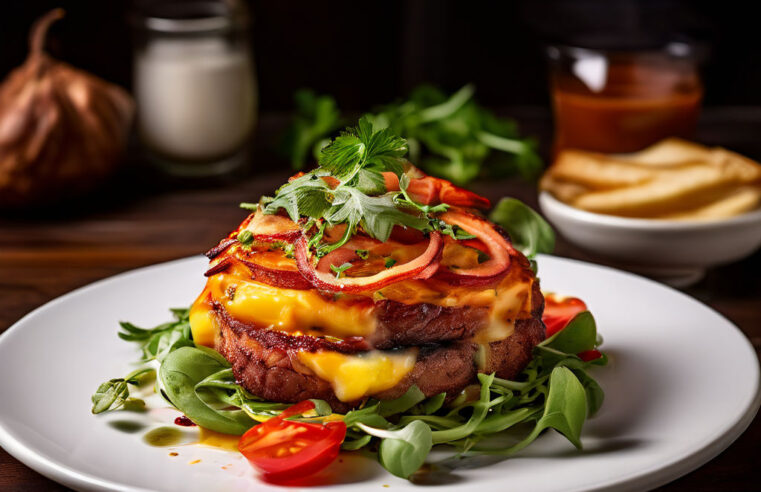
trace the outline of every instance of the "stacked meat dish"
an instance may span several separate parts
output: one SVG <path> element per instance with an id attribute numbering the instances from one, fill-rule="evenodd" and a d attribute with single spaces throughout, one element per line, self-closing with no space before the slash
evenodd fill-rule
<path id="1" fill-rule="evenodd" d="M 228 360 L 239 383 L 253 395 L 275 402 L 296 402 L 306 399 L 325 399 L 336 412 L 359 407 L 367 398 L 392 399 L 401 396 L 414 384 L 428 397 L 443 393 L 451 400 L 477 381 L 477 373 L 493 373 L 502 378 L 514 378 L 531 359 L 533 347 L 544 339 L 545 328 L 541 320 L 544 301 L 538 283 L 527 258 L 513 248 L 507 235 L 477 211 L 489 206 L 488 200 L 442 180 L 424 176 L 411 180 L 408 191 L 424 204 L 448 203 L 437 219 L 461 232 L 459 236 L 436 230 L 425 233 L 395 225 L 388 241 L 380 242 L 359 230 L 342 246 L 318 258 L 310 241 L 316 226 L 303 219 L 295 222 L 284 213 L 266 215 L 261 207 L 209 253 L 208 283 L 190 311 L 194 342 L 214 348 Z M 345 236 L 345 226 L 326 227 L 322 241 L 329 244 Z M 394 175 L 386 173 L 386 188 L 399 187 Z"/>

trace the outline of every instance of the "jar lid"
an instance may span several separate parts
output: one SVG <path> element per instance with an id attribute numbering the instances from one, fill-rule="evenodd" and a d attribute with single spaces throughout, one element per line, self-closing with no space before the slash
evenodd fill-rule
<path id="1" fill-rule="evenodd" d="M 131 22 L 135 28 L 170 34 L 191 34 L 245 29 L 250 23 L 248 12 L 244 4 L 236 0 L 184 0 L 172 0 L 154 1 L 144 0 L 136 2 L 134 10 L 131 15 Z"/>

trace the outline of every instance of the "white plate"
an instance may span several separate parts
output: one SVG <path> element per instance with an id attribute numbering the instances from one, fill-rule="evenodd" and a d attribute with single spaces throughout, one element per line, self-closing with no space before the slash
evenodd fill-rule
<path id="1" fill-rule="evenodd" d="M 542 288 L 585 298 L 597 321 L 612 363 L 596 373 L 607 396 L 599 415 L 587 423 L 583 431 L 584 452 L 577 452 L 560 436 L 548 432 L 518 457 L 489 466 L 455 471 L 451 476 L 436 477 L 442 490 L 478 488 L 483 491 L 522 490 L 640 490 L 656 487 L 700 466 L 728 446 L 748 426 L 759 406 L 759 368 L 756 354 L 743 334 L 719 314 L 677 291 L 636 276 L 580 262 L 545 256 L 539 260 Z M 167 319 L 169 307 L 188 305 L 202 288 L 205 259 L 198 257 L 167 263 L 116 276 L 68 294 L 27 315 L 0 337 L 0 444 L 15 457 L 46 476 L 79 490 L 281 490 L 258 481 L 245 461 L 235 453 L 193 445 L 164 448 L 150 447 L 141 440 L 146 429 L 131 433 L 116 430 L 114 420 L 156 426 L 172 420 L 176 414 L 169 410 L 137 414 L 123 411 L 99 416 L 90 415 L 90 394 L 107 378 L 124 376 L 137 356 L 136 347 L 117 338 L 117 320 L 128 320 L 150 326 Z M 388 485 L 394 489 L 410 489 L 416 486 L 390 475 L 369 459 L 349 456 L 327 470 L 315 490 L 363 490 Z"/>

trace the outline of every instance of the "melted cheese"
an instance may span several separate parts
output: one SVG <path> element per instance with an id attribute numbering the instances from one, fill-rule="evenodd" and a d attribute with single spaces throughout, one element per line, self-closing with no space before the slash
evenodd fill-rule
<path id="1" fill-rule="evenodd" d="M 262 327 L 270 327 L 281 331 L 315 335 L 328 335 L 337 337 L 368 336 L 375 332 L 376 320 L 372 313 L 372 304 L 341 299 L 327 299 L 315 290 L 300 290 L 279 288 L 253 281 L 244 280 L 228 274 L 218 274 L 209 279 L 207 287 L 212 298 L 221 303 L 230 315 L 239 320 L 254 323 Z"/>
<path id="2" fill-rule="evenodd" d="M 526 288 L 524 284 L 518 283 L 504 290 L 495 296 L 490 314 L 488 327 L 476 333 L 474 341 L 481 344 L 488 343 L 505 339 L 512 335 L 515 329 L 515 320 L 524 312 L 530 309 L 530 296 L 531 290 Z"/>
<path id="3" fill-rule="evenodd" d="M 339 400 L 347 402 L 356 400 L 391 388 L 400 382 L 405 375 L 411 371 L 415 364 L 417 353 L 417 349 L 413 349 L 394 353 L 374 351 L 359 355 L 348 355 L 327 351 L 313 352 L 299 352 L 299 360 L 319 377 L 329 382 Z"/>
<path id="4" fill-rule="evenodd" d="M 208 301 L 208 290 L 204 289 L 202 293 L 192 306 L 189 315 L 189 322 L 193 339 L 196 344 L 213 348 L 217 331 L 214 313 L 210 308 Z"/>

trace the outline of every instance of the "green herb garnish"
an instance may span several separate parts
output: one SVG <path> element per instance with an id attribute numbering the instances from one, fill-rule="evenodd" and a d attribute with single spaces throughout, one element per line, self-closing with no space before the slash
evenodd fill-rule
<path id="1" fill-rule="evenodd" d="M 162 324 L 150 329 L 140 328 L 128 322 L 120 322 L 121 330 L 117 335 L 124 340 L 140 342 L 142 346 L 142 361 L 158 360 L 160 362 L 169 353 L 179 347 L 193 345 L 189 321 L 189 309 L 176 308 L 171 310 L 176 320 Z"/>
<path id="2" fill-rule="evenodd" d="M 368 259 L 369 255 L 369 251 L 368 250 L 358 249 L 354 251 L 356 252 L 355 253 L 360 259 L 364 260 Z"/>
<path id="3" fill-rule="evenodd" d="M 385 260 L 384 264 L 386 268 L 390 268 L 395 264 L 398 262 L 394 259 L 390 257 L 387 257 Z"/>
<path id="4" fill-rule="evenodd" d="M 236 238 L 238 242 L 245 246 L 249 246 L 253 241 L 253 233 L 249 230 L 244 230 L 239 233 L 238 234 Z"/>
<path id="5" fill-rule="evenodd" d="M 463 185 L 479 176 L 499 177 L 519 175 L 527 179 L 535 179 L 543 166 L 532 140 L 520 137 L 515 122 L 505 118 L 499 118 L 475 102 L 473 85 L 467 85 L 450 96 L 431 86 L 420 86 L 413 91 L 407 100 L 388 105 L 368 116 L 376 128 L 391 128 L 393 132 L 407 139 L 411 160 L 428 172 Z M 284 142 L 283 150 L 289 157 L 294 168 L 303 168 L 311 149 L 316 157 L 321 147 L 340 126 L 340 118 L 334 99 L 327 95 L 317 96 L 314 92 L 303 90 L 296 93 L 297 110 Z"/>
<path id="6" fill-rule="evenodd" d="M 446 209 L 446 206 L 429 207 L 415 202 L 406 195 L 406 182 L 403 174 L 407 161 L 403 158 L 407 151 L 406 141 L 387 129 L 374 129 L 368 118 L 361 118 L 357 127 L 348 129 L 321 150 L 319 158 L 320 167 L 286 184 L 277 191 L 275 197 L 263 199 L 265 214 L 273 214 L 284 209 L 295 223 L 302 217 L 310 219 L 305 228 L 315 227 L 316 231 L 310 241 L 310 247 L 315 247 L 317 256 L 322 256 L 346 244 L 357 231 L 359 227 L 370 236 L 381 241 L 388 239 L 394 226 L 408 227 L 425 232 L 440 229 L 439 221 L 432 214 Z M 320 244 L 326 227 L 343 224 L 347 226 L 344 234 L 336 243 Z M 383 172 L 392 172 L 400 177 L 401 191 L 388 193 L 385 187 Z M 329 176 L 333 184 L 326 182 Z"/>
<path id="7" fill-rule="evenodd" d="M 143 400 L 130 397 L 129 389 L 129 385 L 138 387 L 144 384 L 155 375 L 155 370 L 151 368 L 141 368 L 133 371 L 123 378 L 115 378 L 101 384 L 91 398 L 93 404 L 92 413 L 97 414 L 121 408 L 130 409 L 141 409 L 145 406 Z"/>
<path id="8" fill-rule="evenodd" d="M 330 267 L 332 271 L 336 274 L 336 279 L 340 278 L 341 274 L 353 266 L 352 264 L 347 262 L 339 266 L 336 266 L 331 264 Z"/>

